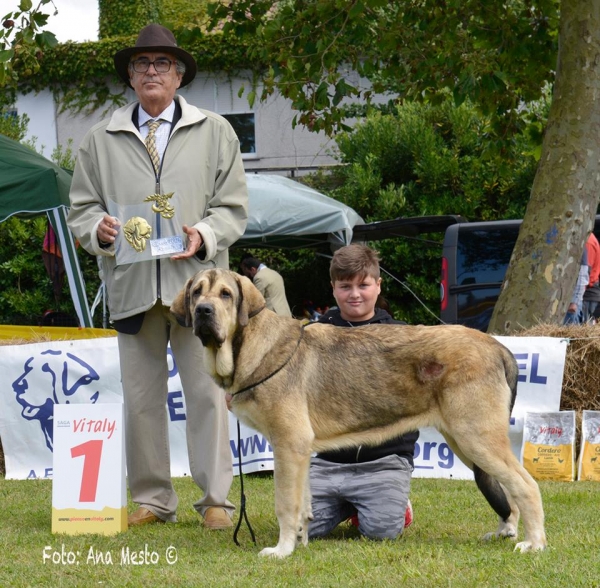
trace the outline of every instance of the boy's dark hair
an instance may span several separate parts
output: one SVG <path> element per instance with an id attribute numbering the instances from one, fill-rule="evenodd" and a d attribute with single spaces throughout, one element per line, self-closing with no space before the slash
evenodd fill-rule
<path id="1" fill-rule="evenodd" d="M 257 270 L 261 263 L 258 259 L 250 255 L 246 255 L 248 256 L 244 256 L 240 262 L 240 267 L 243 267 L 247 269 L 256 268 Z"/>
<path id="2" fill-rule="evenodd" d="M 362 279 L 368 276 L 378 280 L 380 276 L 379 257 L 377 252 L 365 245 L 357 244 L 352 244 L 338 249 L 334 254 L 330 266 L 330 278 L 332 283 L 339 280 L 346 280 L 357 276 Z"/>

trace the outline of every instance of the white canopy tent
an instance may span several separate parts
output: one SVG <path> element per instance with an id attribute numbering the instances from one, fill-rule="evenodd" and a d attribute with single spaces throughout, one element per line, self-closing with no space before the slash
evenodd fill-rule
<path id="1" fill-rule="evenodd" d="M 312 248 L 328 244 L 334 248 L 351 243 L 353 226 L 364 222 L 353 209 L 305 185 L 284 176 L 246 173 L 249 196 L 249 215 L 247 228 L 242 238 L 236 243 L 236 247 L 303 248 Z"/>

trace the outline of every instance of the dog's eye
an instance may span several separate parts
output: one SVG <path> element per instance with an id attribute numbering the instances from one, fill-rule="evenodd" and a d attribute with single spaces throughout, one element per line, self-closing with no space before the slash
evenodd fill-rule
<path id="1" fill-rule="evenodd" d="M 227 289 L 223 289 L 221 292 L 221 297 L 224 299 L 230 299 L 232 296 L 231 291 Z"/>

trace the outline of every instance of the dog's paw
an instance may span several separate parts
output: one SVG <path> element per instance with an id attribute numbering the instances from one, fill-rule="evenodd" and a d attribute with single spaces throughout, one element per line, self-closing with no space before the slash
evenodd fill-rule
<path id="1" fill-rule="evenodd" d="M 524 553 L 532 551 L 541 551 L 546 549 L 546 545 L 543 543 L 536 543 L 529 541 L 524 541 L 516 544 L 515 551 L 520 551 L 518 552 Z"/>
<path id="2" fill-rule="evenodd" d="M 270 548 L 265 548 L 259 552 L 259 556 L 264 557 L 268 557 L 277 558 L 281 559 L 289 556 L 293 551 L 293 549 L 282 549 L 278 546 Z"/>
<path id="3" fill-rule="evenodd" d="M 504 539 L 508 538 L 509 539 L 516 540 L 517 534 L 516 530 L 512 529 L 507 529 L 505 530 L 486 533 L 483 537 L 483 541 L 489 541 L 497 539 Z"/>
<path id="4" fill-rule="evenodd" d="M 517 530 L 514 525 L 501 521 L 498 528 L 495 532 L 490 532 L 485 534 L 483 538 L 484 541 L 489 541 L 495 539 L 501 539 L 505 538 L 516 539 L 517 535 Z"/>

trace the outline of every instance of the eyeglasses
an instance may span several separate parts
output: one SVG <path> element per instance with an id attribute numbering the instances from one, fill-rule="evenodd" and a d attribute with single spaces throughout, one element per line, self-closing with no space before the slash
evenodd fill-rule
<path id="1" fill-rule="evenodd" d="M 146 73 L 149 69 L 150 65 L 154 65 L 155 71 L 158 73 L 166 73 L 170 70 L 171 64 L 176 62 L 170 60 L 166 58 L 161 58 L 151 61 L 146 58 L 140 58 L 131 62 L 134 71 L 138 73 Z"/>

